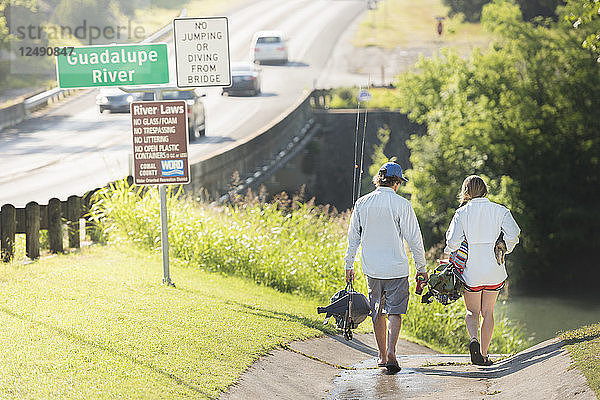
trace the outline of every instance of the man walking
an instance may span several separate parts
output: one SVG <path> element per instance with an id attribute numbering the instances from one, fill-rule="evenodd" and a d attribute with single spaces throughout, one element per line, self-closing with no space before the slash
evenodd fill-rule
<path id="1" fill-rule="evenodd" d="M 378 366 L 387 368 L 388 372 L 395 373 L 400 371 L 395 351 L 401 324 L 401 315 L 406 314 L 409 298 L 409 264 L 403 240 L 407 241 L 414 258 L 417 274 L 427 280 L 425 253 L 420 228 L 414 211 L 409 201 L 396 193 L 400 185 L 408 180 L 403 176 L 401 166 L 393 162 L 387 162 L 380 169 L 378 173 L 373 179 L 376 189 L 370 193 L 358 199 L 352 212 L 348 234 L 348 245 L 345 258 L 346 281 L 354 280 L 353 264 L 359 245 L 362 245 L 361 256 L 362 270 L 366 277 L 375 335 L 379 353 Z"/>

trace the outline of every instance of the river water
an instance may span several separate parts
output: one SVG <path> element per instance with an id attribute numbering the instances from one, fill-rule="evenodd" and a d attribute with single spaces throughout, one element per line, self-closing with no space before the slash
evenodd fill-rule
<path id="1" fill-rule="evenodd" d="M 550 297 L 509 296 L 508 299 L 499 300 L 496 307 L 496 314 L 505 316 L 521 325 L 527 335 L 533 337 L 533 341 L 537 343 L 556 336 L 558 332 L 574 329 L 584 325 L 600 322 L 600 298 L 585 299 Z"/>

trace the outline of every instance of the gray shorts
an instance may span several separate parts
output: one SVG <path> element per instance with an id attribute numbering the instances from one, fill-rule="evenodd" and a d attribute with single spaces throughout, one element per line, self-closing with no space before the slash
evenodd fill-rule
<path id="1" fill-rule="evenodd" d="M 367 276 L 367 282 L 369 299 L 372 315 L 373 322 L 375 322 L 379 313 L 394 314 L 406 314 L 409 300 L 409 288 L 408 277 L 389 279 L 384 279 L 372 278 Z"/>

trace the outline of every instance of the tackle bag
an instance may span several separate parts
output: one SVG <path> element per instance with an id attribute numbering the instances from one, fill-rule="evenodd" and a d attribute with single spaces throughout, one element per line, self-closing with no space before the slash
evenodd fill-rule
<path id="1" fill-rule="evenodd" d="M 436 268 L 435 272 L 431 274 L 427 283 L 428 292 L 423 295 L 421 299 L 421 303 L 431 303 L 434 298 L 443 305 L 447 305 L 459 299 L 463 294 L 466 286 L 460 273 L 453 264 L 446 261 L 440 261 L 440 265 Z"/>
<path id="2" fill-rule="evenodd" d="M 368 299 L 361 293 L 354 290 L 352 282 L 348 282 L 346 288 L 335 293 L 330 300 L 331 304 L 325 307 L 317 307 L 318 314 L 326 313 L 324 323 L 325 325 L 330 317 L 334 318 L 337 328 L 344 332 L 344 337 L 348 340 L 352 340 L 352 329 L 354 329 L 370 315 L 371 311 Z"/>

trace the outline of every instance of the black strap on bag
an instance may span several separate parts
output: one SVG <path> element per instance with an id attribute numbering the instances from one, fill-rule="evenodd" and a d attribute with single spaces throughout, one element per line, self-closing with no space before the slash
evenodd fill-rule
<path id="1" fill-rule="evenodd" d="M 352 340 L 353 336 L 352 330 L 353 324 L 351 317 L 352 313 L 352 298 L 354 290 L 352 280 L 350 280 L 347 284 L 345 289 L 349 296 L 348 307 L 345 314 L 343 330 L 344 332 L 344 338 L 347 340 Z"/>

